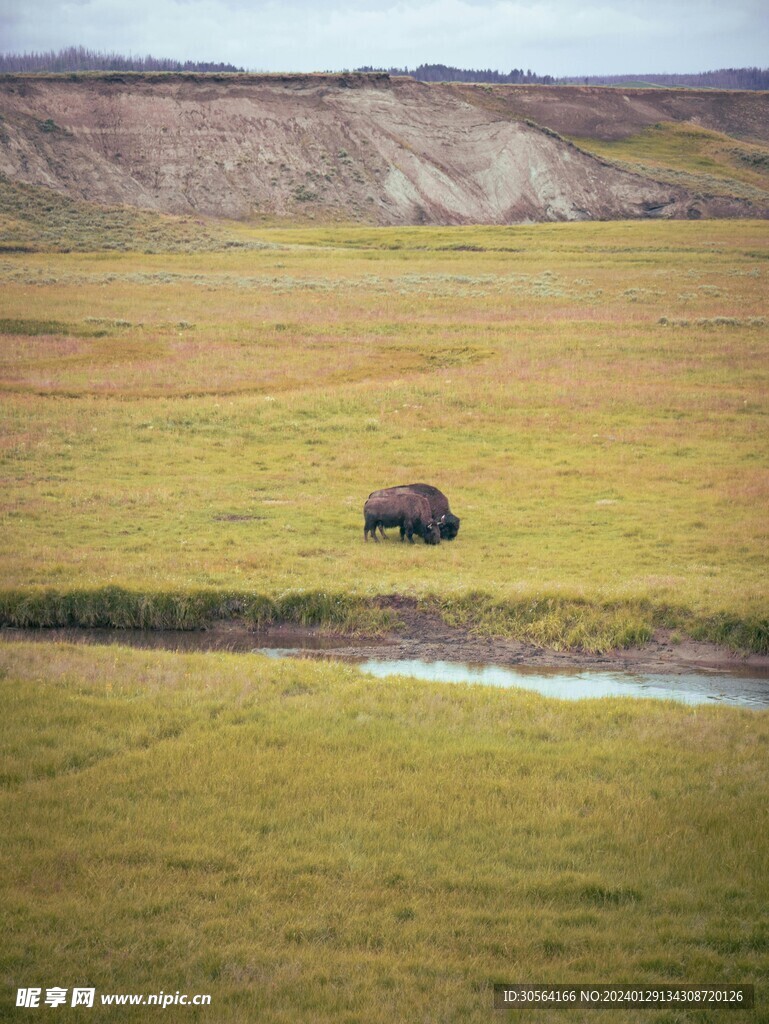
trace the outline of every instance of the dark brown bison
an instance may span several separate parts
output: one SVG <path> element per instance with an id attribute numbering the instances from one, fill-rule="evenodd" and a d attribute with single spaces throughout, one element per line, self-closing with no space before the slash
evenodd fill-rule
<path id="1" fill-rule="evenodd" d="M 375 491 L 369 496 L 370 498 L 384 496 L 395 493 L 411 492 L 423 496 L 428 500 L 433 517 L 438 525 L 441 539 L 452 540 L 456 537 L 459 529 L 460 519 L 451 513 L 448 500 L 444 494 L 437 488 L 423 483 L 416 483 L 407 485 L 400 485 Z"/>
<path id="2" fill-rule="evenodd" d="M 425 497 L 411 492 L 402 492 L 370 497 L 364 505 L 364 539 L 368 540 L 369 532 L 377 542 L 376 530 L 378 526 L 383 537 L 383 527 L 400 527 L 401 542 L 407 536 L 410 543 L 414 543 L 412 534 L 417 533 L 428 544 L 440 544 L 440 531 L 431 513 L 429 502 Z"/>

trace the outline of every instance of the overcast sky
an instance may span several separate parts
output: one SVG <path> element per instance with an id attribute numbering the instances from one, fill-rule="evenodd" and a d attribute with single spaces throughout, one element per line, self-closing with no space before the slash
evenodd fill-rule
<path id="1" fill-rule="evenodd" d="M 769 2 L 763 0 L 465 0 L 0 0 L 0 53 L 54 50 L 73 45 L 128 55 L 229 62 L 250 70 L 285 71 L 337 70 L 365 65 L 411 67 L 424 62 L 507 71 L 515 67 L 555 76 L 611 73 L 696 72 L 724 67 L 769 66 Z"/>

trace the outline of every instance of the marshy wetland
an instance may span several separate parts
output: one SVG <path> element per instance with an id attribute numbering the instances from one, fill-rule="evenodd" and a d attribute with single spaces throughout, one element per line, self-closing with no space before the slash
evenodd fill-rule
<path id="1" fill-rule="evenodd" d="M 698 643 L 736 666 L 769 654 L 767 611 L 767 288 L 769 232 L 763 222 L 602 223 L 475 228 L 207 225 L 158 218 L 151 253 L 130 236 L 108 249 L 96 215 L 89 250 L 60 252 L 43 242 L 43 214 L 27 250 L 1 253 L 2 624 L 20 627 L 304 629 L 381 643 L 426 614 L 444 641 L 520 645 L 533 662 L 578 656 L 615 665 L 635 652 L 690 652 Z M 1 641 L 4 999 L 20 984 L 94 984 L 102 992 L 211 991 L 215 1008 L 184 1009 L 185 1021 L 488 1020 L 495 981 L 756 983 L 757 1009 L 733 1018 L 766 1022 L 769 719 L 764 711 L 617 698 L 569 702 L 493 687 L 378 680 L 341 661 Z M 457 540 L 434 546 L 363 542 L 363 501 L 374 488 L 423 478 L 441 487 L 463 524 Z M 646 1012 L 644 1021 L 684 1021 L 684 1012 Z M 93 1020 L 115 1020 L 115 1010 L 94 1009 Z"/>

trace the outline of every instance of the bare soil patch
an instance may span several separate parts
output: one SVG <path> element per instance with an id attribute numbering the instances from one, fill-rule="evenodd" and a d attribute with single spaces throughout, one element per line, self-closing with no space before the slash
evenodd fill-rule
<path id="1" fill-rule="evenodd" d="M 684 638 L 677 642 L 667 630 L 658 630 L 650 642 L 641 647 L 613 651 L 598 655 L 579 650 L 557 651 L 510 639 L 478 636 L 469 630 L 447 625 L 437 614 L 418 608 L 416 600 L 400 597 L 383 598 L 383 604 L 397 613 L 401 625 L 384 638 L 352 638 L 339 635 L 329 638 L 327 633 L 311 627 L 277 626 L 257 634 L 265 646 L 298 646 L 302 637 L 309 648 L 315 638 L 325 637 L 333 642 L 333 652 L 347 657 L 437 660 L 506 666 L 623 670 L 651 673 L 666 672 L 681 674 L 700 669 L 769 674 L 769 655 L 742 655 L 716 645 Z"/>

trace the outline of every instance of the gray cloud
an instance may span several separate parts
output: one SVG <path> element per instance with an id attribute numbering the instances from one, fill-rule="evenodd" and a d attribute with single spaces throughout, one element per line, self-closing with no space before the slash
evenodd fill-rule
<path id="1" fill-rule="evenodd" d="M 720 0 L 645 0 L 586 0 L 578 5 L 571 0 L 267 0 L 255 7 L 252 0 L 23 0 L 0 0 L 1 47 L 4 52 L 55 49 L 74 44 L 101 50 L 199 60 L 223 60 L 251 69 L 307 71 L 359 66 L 413 66 L 421 62 L 504 69 L 521 66 L 553 75 L 602 73 L 699 71 L 728 66 L 765 65 L 769 44 L 769 20 L 763 0 L 738 0 L 727 6 Z"/>

